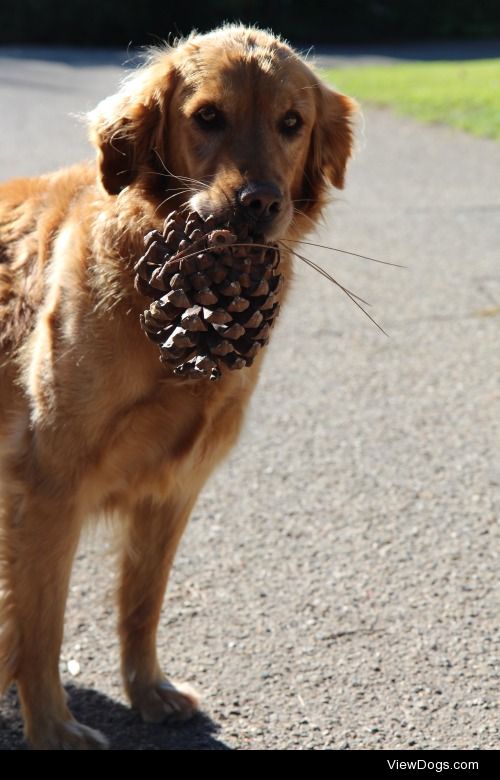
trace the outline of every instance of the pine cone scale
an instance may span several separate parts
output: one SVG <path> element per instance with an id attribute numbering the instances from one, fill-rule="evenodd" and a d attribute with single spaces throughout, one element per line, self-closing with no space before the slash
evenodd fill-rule
<path id="1" fill-rule="evenodd" d="M 218 227 L 213 216 L 204 219 L 197 213 L 172 212 L 165 221 L 163 233 L 153 230 L 144 236 L 146 251 L 134 267 L 136 288 L 140 293 L 154 300 L 139 319 L 146 336 L 159 345 L 161 360 L 174 368 L 174 373 L 181 377 L 219 379 L 224 367 L 235 370 L 251 365 L 258 352 L 268 342 L 270 330 L 279 311 L 278 295 L 283 282 L 279 269 L 279 251 L 277 245 L 267 244 L 257 236 L 250 237 L 246 226 L 237 233 L 224 227 Z"/>

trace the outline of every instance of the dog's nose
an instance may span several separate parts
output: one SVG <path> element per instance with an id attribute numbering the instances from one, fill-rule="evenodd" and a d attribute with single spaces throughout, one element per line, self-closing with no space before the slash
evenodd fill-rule
<path id="1" fill-rule="evenodd" d="M 274 184 L 270 182 L 255 182 L 250 182 L 241 189 L 238 194 L 239 203 L 244 212 L 254 220 L 263 220 L 270 221 L 280 212 L 283 200 L 283 196 L 279 188 Z"/>

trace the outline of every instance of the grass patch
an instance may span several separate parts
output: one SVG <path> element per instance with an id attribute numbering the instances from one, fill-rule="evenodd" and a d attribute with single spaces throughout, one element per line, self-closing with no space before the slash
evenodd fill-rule
<path id="1" fill-rule="evenodd" d="M 413 117 L 424 122 L 444 123 L 477 135 L 500 140 L 500 59 L 477 61 L 439 62 L 353 67 L 325 71 L 326 79 L 337 88 L 363 102 L 392 107 L 399 113 Z"/>

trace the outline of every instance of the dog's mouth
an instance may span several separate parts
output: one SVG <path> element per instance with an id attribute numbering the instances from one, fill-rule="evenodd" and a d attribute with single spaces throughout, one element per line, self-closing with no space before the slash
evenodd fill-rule
<path id="1" fill-rule="evenodd" d="M 282 217 L 278 220 L 251 220 L 243 218 L 237 214 L 233 218 L 228 220 L 227 227 L 233 231 L 238 236 L 239 240 L 249 239 L 251 242 L 264 244 L 277 242 L 284 234 L 291 220 L 286 221 Z"/>
<path id="2" fill-rule="evenodd" d="M 254 242 L 267 243 L 273 243 L 285 236 L 293 217 L 293 210 L 291 204 L 285 204 L 278 212 L 265 217 L 256 217 L 244 212 L 233 203 L 215 204 L 209 199 L 205 193 L 198 193 L 191 199 L 187 210 L 195 211 L 205 219 L 213 216 L 216 225 L 222 229 L 228 229 L 237 235 L 240 240 L 248 239 Z"/>

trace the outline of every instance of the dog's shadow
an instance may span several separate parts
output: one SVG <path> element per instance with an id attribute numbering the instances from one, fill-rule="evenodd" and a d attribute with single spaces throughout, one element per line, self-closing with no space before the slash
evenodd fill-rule
<path id="1" fill-rule="evenodd" d="M 144 724 L 136 713 L 95 690 L 66 685 L 66 690 L 69 696 L 69 704 L 76 719 L 102 732 L 109 740 L 111 750 L 231 750 L 214 736 L 220 728 L 211 719 L 201 713 L 185 723 L 167 724 Z M 23 736 L 23 730 L 18 699 L 15 687 L 11 687 L 2 701 L 0 707 L 0 750 L 26 750 L 27 746 Z"/>

